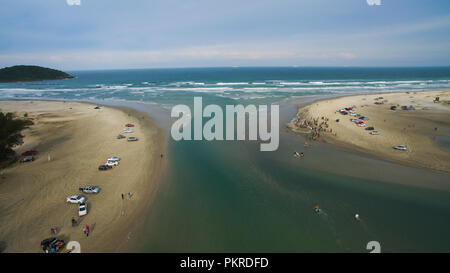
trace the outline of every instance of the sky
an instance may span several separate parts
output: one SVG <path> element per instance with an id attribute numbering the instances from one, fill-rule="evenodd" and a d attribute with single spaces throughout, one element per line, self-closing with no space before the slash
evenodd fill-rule
<path id="1" fill-rule="evenodd" d="M 32 64 L 68 70 L 176 67 L 259 66 L 450 66 L 450 1 L 444 0 L 220 0 L 0 0 L 0 67 L 22 64 Z"/>

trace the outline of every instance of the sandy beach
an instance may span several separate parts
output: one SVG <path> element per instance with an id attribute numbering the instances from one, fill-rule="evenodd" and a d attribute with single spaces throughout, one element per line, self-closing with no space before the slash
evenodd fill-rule
<path id="1" fill-rule="evenodd" d="M 357 95 L 320 100 L 307 105 L 299 105 L 297 114 L 287 126 L 294 132 L 309 134 L 311 141 L 325 142 L 368 153 L 383 159 L 446 172 L 450 172 L 450 153 L 436 143 L 436 138 L 441 136 L 449 137 L 450 127 L 450 91 L 427 91 L 425 92 L 411 92 Z M 358 119 L 362 117 L 368 117 L 364 122 L 365 126 L 358 127 L 351 119 Z M 352 108 L 357 116 L 352 116 L 348 110 L 346 115 L 340 114 L 339 109 Z M 407 145 L 407 151 L 392 149 L 396 145 Z M 379 131 L 378 135 L 371 135 L 367 127 L 374 127 L 374 131 Z M 440 103 L 434 103 L 433 99 L 439 95 Z M 411 110 L 403 110 L 401 106 L 406 106 Z M 391 110 L 391 106 L 396 106 L 396 110 Z"/>
<path id="2" fill-rule="evenodd" d="M 0 101 L 0 112 L 13 112 L 21 118 L 26 113 L 34 123 L 29 129 L 24 130 L 24 144 L 15 148 L 18 154 L 34 148 L 39 152 L 34 162 L 16 163 L 0 171 L 0 252 L 42 252 L 40 241 L 49 237 L 59 237 L 67 241 L 78 241 L 81 246 L 81 252 L 125 252 L 138 236 L 145 212 L 150 207 L 157 190 L 165 163 L 165 157 L 160 157 L 165 151 L 165 143 L 162 131 L 147 114 L 124 108 L 101 107 L 97 110 L 93 104 L 72 102 L 30 101 Z M 78 217 L 78 205 L 66 203 L 66 198 L 75 194 L 87 197 L 88 215 Z M 117 156 L 121 158 L 119 165 L 108 171 L 99 171 L 98 166 L 104 164 L 109 156 Z M 99 194 L 86 194 L 78 192 L 78 188 L 87 185 L 99 186 L 101 189 Z M 137 137 L 139 141 L 129 142 L 125 139 L 116 139 L 117 134 Z M 134 123 L 133 133 L 122 133 L 126 123 Z M 81 231 L 85 225 L 90 225 L 90 232 L 88 237 Z M 71 218 L 78 220 L 78 226 L 72 227 Z M 56 227 L 59 232 L 55 235 L 51 234 L 51 227 Z"/>

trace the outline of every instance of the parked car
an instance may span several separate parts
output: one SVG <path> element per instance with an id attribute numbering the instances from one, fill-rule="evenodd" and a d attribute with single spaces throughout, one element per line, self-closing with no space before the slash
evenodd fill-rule
<path id="1" fill-rule="evenodd" d="M 127 127 L 123 129 L 123 132 L 126 133 L 133 133 L 134 131 L 130 128 Z"/>
<path id="2" fill-rule="evenodd" d="M 392 147 L 397 150 L 401 150 L 406 151 L 407 150 L 407 146 L 405 145 L 397 145 Z"/>
<path id="3" fill-rule="evenodd" d="M 112 168 L 111 166 L 104 165 L 100 165 L 98 168 L 98 170 L 103 171 L 108 170 Z"/>
<path id="4" fill-rule="evenodd" d="M 82 196 L 76 195 L 71 196 L 67 197 L 66 201 L 69 203 L 84 203 L 86 200 L 86 198 Z"/>
<path id="5" fill-rule="evenodd" d="M 80 187 L 79 190 L 80 191 L 84 193 L 91 193 L 95 194 L 99 193 L 100 190 L 101 189 L 95 186 L 86 186 L 84 187 Z"/>
<path id="6" fill-rule="evenodd" d="M 138 141 L 138 138 L 136 137 L 128 137 L 128 139 L 126 140 L 131 141 Z"/>
<path id="7" fill-rule="evenodd" d="M 31 162 L 35 160 L 36 159 L 32 156 L 27 156 L 23 158 L 20 160 L 20 163 L 29 162 Z"/>
<path id="8" fill-rule="evenodd" d="M 38 151 L 34 150 L 29 150 L 24 152 L 20 155 L 24 156 L 28 156 L 37 155 L 38 153 Z"/>
<path id="9" fill-rule="evenodd" d="M 368 126 L 370 127 L 366 127 L 365 130 L 370 130 L 368 131 L 373 130 L 374 130 L 374 127 L 372 126 Z"/>
<path id="10" fill-rule="evenodd" d="M 119 134 L 117 137 L 117 139 L 120 139 L 127 138 L 123 135 Z"/>
<path id="11" fill-rule="evenodd" d="M 133 127 L 136 125 L 129 123 L 124 126 L 126 127 Z"/>
<path id="12" fill-rule="evenodd" d="M 81 203 L 80 205 L 79 203 L 78 213 L 80 217 L 86 215 L 87 213 L 87 204 L 85 203 Z"/>
<path id="13" fill-rule="evenodd" d="M 378 135 L 379 133 L 379 131 L 371 131 L 370 134 L 373 135 Z"/>
<path id="14" fill-rule="evenodd" d="M 120 158 L 115 156 L 112 156 L 108 158 L 107 161 L 120 161 Z"/>
<path id="15" fill-rule="evenodd" d="M 365 120 L 369 120 L 369 118 L 364 116 L 363 116 L 358 119 Z"/>
<path id="16" fill-rule="evenodd" d="M 103 165 L 108 166 L 118 166 L 119 164 L 119 162 L 117 161 L 108 161 Z"/>
<path id="17" fill-rule="evenodd" d="M 52 237 L 50 238 L 44 239 L 40 244 L 44 252 L 51 252 L 52 250 L 55 252 L 57 252 L 62 249 L 65 245 L 65 244 L 64 240 Z"/>
<path id="18" fill-rule="evenodd" d="M 359 122 L 358 121 L 357 126 L 362 127 L 366 126 L 365 125 L 365 123 L 363 122 Z"/>
<path id="19" fill-rule="evenodd" d="M 391 105 L 390 110 L 396 110 L 397 108 L 397 106 L 392 106 Z"/>

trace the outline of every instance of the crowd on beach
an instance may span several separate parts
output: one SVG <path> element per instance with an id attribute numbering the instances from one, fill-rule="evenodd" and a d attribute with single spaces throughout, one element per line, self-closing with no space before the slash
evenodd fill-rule
<path id="1" fill-rule="evenodd" d="M 294 127 L 299 128 L 305 128 L 310 130 L 310 135 L 309 133 L 308 139 L 311 140 L 316 141 L 320 139 L 320 137 L 324 135 L 324 133 L 328 133 L 333 134 L 333 129 L 331 128 L 330 127 L 329 122 L 329 118 L 322 116 L 323 117 L 312 118 L 308 118 L 302 119 L 298 117 L 294 119 L 292 123 Z M 323 141 L 326 142 L 325 138 Z M 335 133 L 334 133 L 335 136 L 337 134 Z"/>

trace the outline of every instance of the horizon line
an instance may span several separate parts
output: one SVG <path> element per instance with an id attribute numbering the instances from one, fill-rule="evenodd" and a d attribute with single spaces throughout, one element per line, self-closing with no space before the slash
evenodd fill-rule
<path id="1" fill-rule="evenodd" d="M 72 71 L 74 72 L 79 71 L 107 71 L 130 70 L 152 70 L 175 69 L 207 69 L 228 68 L 232 69 L 247 68 L 450 68 L 450 65 L 434 65 L 412 66 L 365 66 L 359 65 L 351 66 L 353 65 L 337 66 L 339 65 L 333 66 L 313 66 L 309 65 L 305 66 L 293 66 L 295 65 L 287 66 L 272 66 L 268 65 L 266 66 L 182 66 L 176 67 L 178 66 L 168 67 L 158 67 L 136 68 L 105 68 L 83 69 L 74 69 L 64 70 L 69 72 Z"/>

